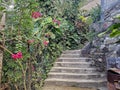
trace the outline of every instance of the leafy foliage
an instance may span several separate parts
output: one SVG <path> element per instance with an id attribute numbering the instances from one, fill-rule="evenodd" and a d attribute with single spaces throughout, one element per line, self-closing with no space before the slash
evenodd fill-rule
<path id="1" fill-rule="evenodd" d="M 93 22 L 94 23 L 100 20 L 100 17 L 101 13 L 100 15 L 101 9 L 100 5 L 97 5 L 96 7 L 92 9 L 89 13 L 90 13 L 90 16 Z"/>
<path id="2" fill-rule="evenodd" d="M 119 20 L 120 22 L 120 16 L 118 16 L 114 18 L 118 21 L 117 22 L 112 24 L 106 31 L 99 34 L 98 36 L 101 36 L 105 34 L 109 33 L 110 37 L 119 37 L 120 35 L 120 25 Z"/>
<path id="3" fill-rule="evenodd" d="M 112 25 L 108 30 L 111 30 L 110 37 L 115 37 L 120 36 L 120 32 L 119 27 L 120 29 L 120 23 L 116 23 Z"/>
<path id="4" fill-rule="evenodd" d="M 6 10 L 9 9 L 2 5 L 0 7 L 1 13 L 6 12 L 7 16 L 6 18 L 7 18 L 5 30 L 0 32 L 2 34 L 4 34 L 4 38 L 0 36 L 0 40 L 4 40 L 5 44 L 5 46 L 1 46 L 5 50 L 4 54 L 3 67 L 3 73 L 2 82 L 4 83 L 8 83 L 12 86 L 12 90 L 16 89 L 17 90 L 29 90 L 38 89 L 40 85 L 41 87 L 42 85 L 44 80 L 47 76 L 47 74 L 55 61 L 59 56 L 63 50 L 80 48 L 82 43 L 83 45 L 88 39 L 85 35 L 90 36 L 87 34 L 88 30 L 88 25 L 81 19 L 77 19 L 76 17 L 78 12 L 77 10 L 80 0 L 71 1 L 67 0 L 64 3 L 63 0 L 57 0 L 53 1 L 49 0 L 36 0 L 36 2 L 32 0 L 26 0 L 28 1 L 20 0 L 15 0 L 14 7 L 14 9 L 10 10 Z M 19 53 L 17 52 L 22 52 L 22 58 L 16 59 L 15 59 L 10 56 Z M 1 1 L 1 3 L 5 3 L 3 2 Z"/>

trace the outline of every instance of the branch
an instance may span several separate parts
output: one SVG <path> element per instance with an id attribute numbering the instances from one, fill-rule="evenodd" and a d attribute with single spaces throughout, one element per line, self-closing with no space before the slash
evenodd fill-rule
<path id="1" fill-rule="evenodd" d="M 0 45 L 0 49 L 1 48 L 5 50 L 11 54 L 14 54 L 6 48 L 4 46 Z"/>

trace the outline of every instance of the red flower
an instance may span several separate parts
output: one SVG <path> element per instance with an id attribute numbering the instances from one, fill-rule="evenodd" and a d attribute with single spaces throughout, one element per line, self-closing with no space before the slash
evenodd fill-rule
<path id="1" fill-rule="evenodd" d="M 32 40 L 27 40 L 28 45 L 29 44 L 32 44 L 34 41 L 34 39 L 30 39 Z"/>
<path id="2" fill-rule="evenodd" d="M 12 54 L 12 58 L 15 59 L 19 58 L 18 57 L 17 54 Z"/>
<path id="3" fill-rule="evenodd" d="M 33 12 L 32 15 L 32 17 L 36 19 L 37 18 L 42 17 L 42 13 L 38 12 Z"/>
<path id="4" fill-rule="evenodd" d="M 60 21 L 56 19 L 55 19 L 52 21 L 60 26 Z"/>
<path id="5" fill-rule="evenodd" d="M 12 54 L 12 58 L 16 60 L 16 59 L 20 59 L 24 56 L 22 56 L 22 52 L 19 52 L 15 54 Z"/>
<path id="6" fill-rule="evenodd" d="M 45 41 L 43 42 L 44 46 L 47 46 L 49 43 L 49 41 Z"/>
<path id="7" fill-rule="evenodd" d="M 19 59 L 22 58 L 22 52 L 18 52 L 17 55 L 18 60 Z"/>

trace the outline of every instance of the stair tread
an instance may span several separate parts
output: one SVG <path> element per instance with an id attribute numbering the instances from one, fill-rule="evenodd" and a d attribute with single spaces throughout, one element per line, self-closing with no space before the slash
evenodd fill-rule
<path id="1" fill-rule="evenodd" d="M 65 57 L 61 57 L 57 59 L 91 59 L 93 58 L 83 57 L 75 58 Z"/>
<path id="2" fill-rule="evenodd" d="M 68 82 L 72 82 L 85 83 L 96 83 L 100 82 L 98 83 L 102 82 L 106 82 L 108 80 L 104 79 L 103 80 L 101 79 L 96 79 L 98 80 L 94 79 L 96 80 L 91 79 L 87 80 L 89 79 L 79 79 L 81 80 L 77 79 L 61 79 L 53 78 L 49 78 L 44 81 L 57 81 Z"/>
<path id="3" fill-rule="evenodd" d="M 71 62 L 54 62 L 57 63 L 62 63 L 60 64 L 64 63 L 75 64 L 90 64 L 90 62 L 73 62 L 75 63 Z"/>
<path id="4" fill-rule="evenodd" d="M 79 53 L 75 54 L 77 53 L 66 53 L 64 54 L 64 53 L 60 55 L 81 55 Z"/>
<path id="5" fill-rule="evenodd" d="M 73 52 L 77 51 L 81 51 L 81 49 L 79 50 L 66 50 L 62 52 L 68 52 L 69 51 Z"/>
<path id="6" fill-rule="evenodd" d="M 54 67 L 51 69 L 73 69 L 71 70 L 76 69 L 82 70 L 80 69 L 85 70 L 96 70 L 96 68 L 79 68 L 75 67 L 77 68 L 73 67 Z"/>
<path id="7" fill-rule="evenodd" d="M 104 75 L 106 74 L 94 73 L 70 73 L 58 72 L 50 72 L 49 75 L 51 74 L 54 75 L 76 75 L 74 76 L 81 75 L 81 76 L 84 75 L 82 76 L 89 75 L 87 76 L 92 75 Z"/>

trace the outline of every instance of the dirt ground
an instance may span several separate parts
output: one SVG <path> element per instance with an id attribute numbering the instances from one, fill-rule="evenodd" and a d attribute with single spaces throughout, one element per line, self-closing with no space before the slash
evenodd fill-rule
<path id="1" fill-rule="evenodd" d="M 91 9 L 99 4 L 100 6 L 100 0 L 94 0 L 92 1 L 86 5 L 81 8 L 81 10 L 85 10 L 90 11 Z"/>
<path id="2" fill-rule="evenodd" d="M 46 86 L 45 88 L 44 86 L 42 90 L 96 90 L 94 89 L 83 88 L 73 87 L 67 87 L 55 86 Z"/>

